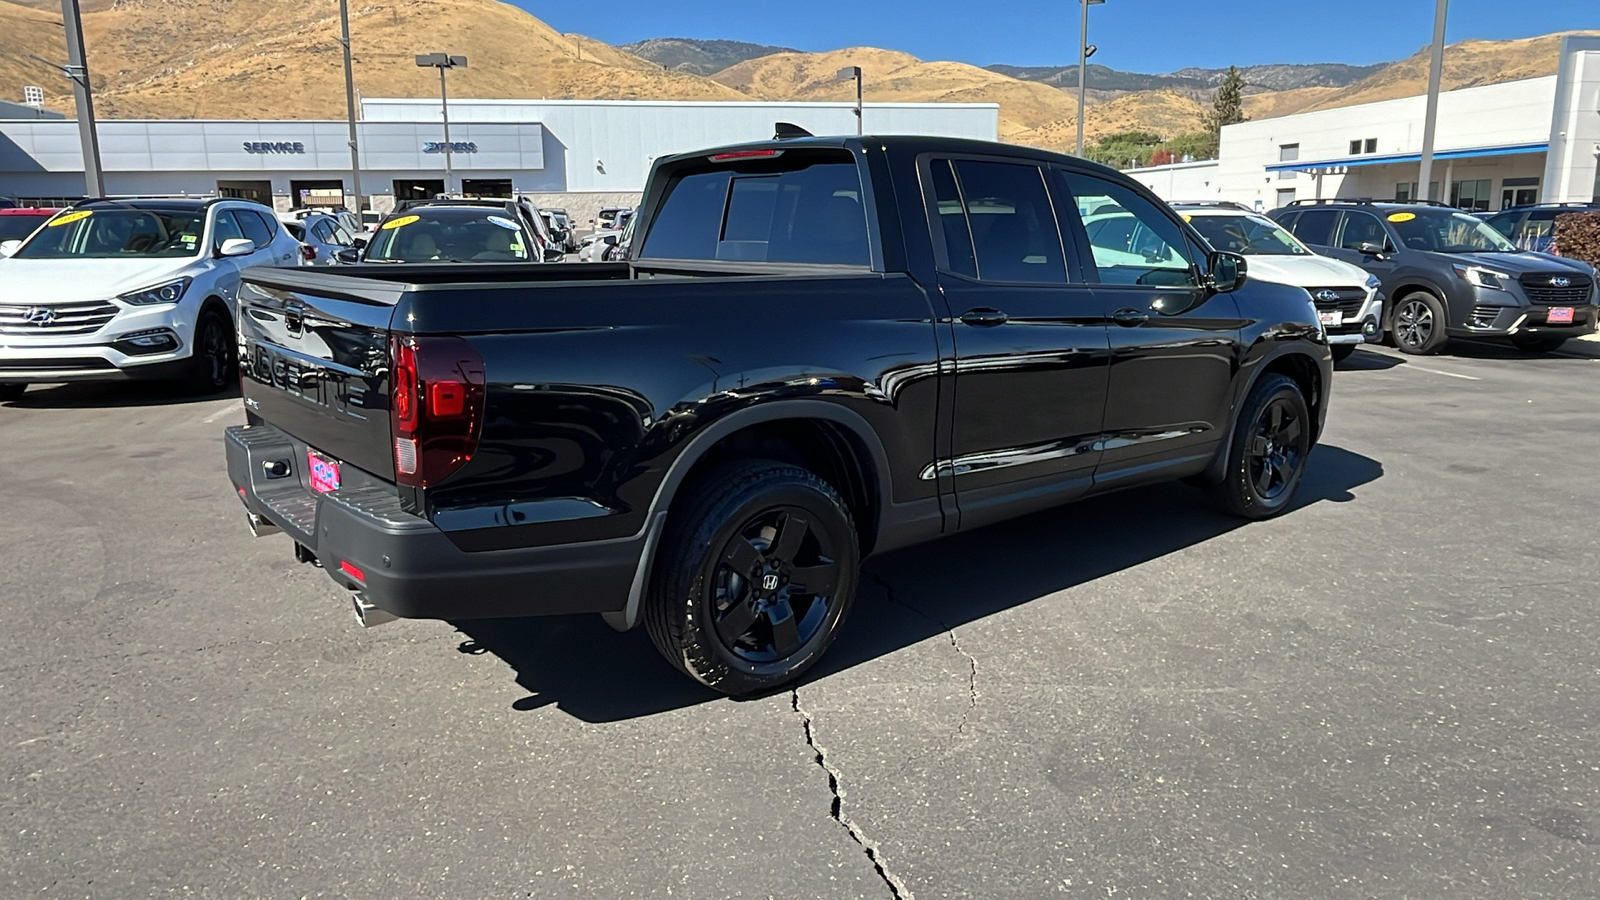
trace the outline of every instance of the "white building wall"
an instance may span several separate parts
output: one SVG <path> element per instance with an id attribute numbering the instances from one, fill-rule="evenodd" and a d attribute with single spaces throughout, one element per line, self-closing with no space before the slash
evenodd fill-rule
<path id="1" fill-rule="evenodd" d="M 1180 163 L 1161 166 L 1127 170 L 1126 174 L 1148 187 L 1159 197 L 1167 202 L 1182 201 L 1203 201 L 1224 199 L 1218 178 L 1219 164 L 1215 159 L 1192 163 Z"/>
<path id="2" fill-rule="evenodd" d="M 1282 144 L 1298 144 L 1298 162 L 1349 158 L 1350 141 L 1377 139 L 1375 155 L 1420 153 L 1427 98 L 1421 96 L 1250 122 L 1225 127 L 1221 134 L 1219 176 L 1222 198 L 1269 208 L 1277 204 L 1279 190 L 1294 189 L 1301 200 L 1316 196 L 1315 177 L 1305 173 L 1271 173 L 1265 167 L 1279 164 Z M 1441 93 L 1435 150 L 1544 143 L 1550 138 L 1550 119 L 1555 103 L 1557 76 L 1539 78 Z M 1416 164 L 1387 166 L 1350 168 L 1346 174 L 1323 176 L 1323 197 L 1350 196 L 1391 197 L 1402 172 L 1409 171 L 1408 182 L 1416 179 Z M 1499 177 L 1542 174 L 1542 160 L 1505 157 L 1523 162 L 1474 161 L 1471 166 Z M 1436 161 L 1433 177 L 1443 183 L 1447 166 Z M 1455 179 L 1467 178 L 1464 169 Z"/>
<path id="3" fill-rule="evenodd" d="M 856 133 L 853 103 L 484 100 L 452 98 L 449 104 L 453 133 L 457 122 L 540 122 L 556 144 L 546 149 L 549 170 L 565 172 L 565 184 L 552 190 L 571 192 L 641 192 L 651 164 L 656 157 L 703 148 L 772 138 L 775 122 L 789 122 L 819 135 Z M 925 134 L 997 141 L 999 109 L 997 104 L 868 104 L 862 117 L 866 131 L 878 134 Z M 384 121 L 428 122 L 441 120 L 438 100 L 363 98 L 363 117 L 369 124 Z"/>

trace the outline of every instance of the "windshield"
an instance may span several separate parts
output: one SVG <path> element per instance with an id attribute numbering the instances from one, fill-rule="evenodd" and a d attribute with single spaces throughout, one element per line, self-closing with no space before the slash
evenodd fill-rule
<path id="1" fill-rule="evenodd" d="M 41 215 L 10 215 L 0 216 L 0 242 L 11 240 L 20 240 L 27 237 L 49 218 L 49 214 Z"/>
<path id="2" fill-rule="evenodd" d="M 1399 235 L 1404 247 L 1415 250 L 1448 253 L 1501 252 L 1516 252 L 1517 248 L 1495 229 L 1476 217 L 1464 213 L 1441 209 L 1393 212 L 1386 217 Z"/>
<path id="3" fill-rule="evenodd" d="M 1248 255 L 1313 255 L 1300 242 L 1280 226 L 1270 220 L 1246 215 L 1196 215 L 1186 217 L 1214 249 Z"/>
<path id="4" fill-rule="evenodd" d="M 376 262 L 461 262 L 530 261 L 532 241 L 523 225 L 501 209 L 421 208 L 392 217 L 380 226 L 371 242 L 365 260 Z"/>
<path id="5" fill-rule="evenodd" d="M 104 208 L 64 212 L 52 219 L 15 254 L 13 258 L 52 259 L 83 258 L 179 258 L 196 256 L 204 228 L 204 210 Z"/>

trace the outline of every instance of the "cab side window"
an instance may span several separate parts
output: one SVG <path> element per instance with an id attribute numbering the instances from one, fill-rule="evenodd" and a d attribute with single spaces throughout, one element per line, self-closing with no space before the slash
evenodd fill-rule
<path id="1" fill-rule="evenodd" d="M 1387 233 L 1382 224 L 1374 215 L 1364 212 L 1346 211 L 1338 246 L 1342 249 L 1359 252 L 1365 244 L 1375 245 L 1381 248 L 1389 243 Z"/>
<path id="2" fill-rule="evenodd" d="M 1326 209 L 1317 209 L 1303 212 L 1295 223 L 1292 231 L 1301 241 L 1307 244 L 1327 247 L 1333 245 L 1333 236 L 1340 214 L 1338 210 Z"/>
<path id="3" fill-rule="evenodd" d="M 1068 280 L 1065 259 L 1055 214 L 1041 168 L 1032 164 L 972 160 L 934 161 L 934 184 L 951 270 L 987 282 L 1022 284 L 1063 284 Z M 944 167 L 953 167 L 954 179 L 947 179 Z"/>
<path id="4" fill-rule="evenodd" d="M 1198 286 L 1199 282 L 1187 242 L 1179 226 L 1153 203 L 1125 186 L 1090 175 L 1064 171 L 1059 174 L 1067 185 L 1083 223 L 1101 283 L 1171 287 Z"/>

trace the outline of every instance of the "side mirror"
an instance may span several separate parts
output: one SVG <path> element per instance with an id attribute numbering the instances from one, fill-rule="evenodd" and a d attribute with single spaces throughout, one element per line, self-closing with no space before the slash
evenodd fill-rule
<path id="1" fill-rule="evenodd" d="M 1211 254 L 1209 261 L 1210 274 L 1208 287 L 1217 293 L 1228 293 L 1236 290 L 1245 283 L 1247 276 L 1247 264 L 1245 258 L 1239 254 L 1218 251 Z"/>
<path id="2" fill-rule="evenodd" d="M 7 240 L 0 243 L 0 258 L 8 257 L 14 254 L 20 247 L 22 242 L 19 240 Z"/>
<path id="3" fill-rule="evenodd" d="M 1366 256 L 1377 258 L 1382 258 L 1386 252 L 1385 246 L 1380 244 L 1369 242 L 1362 242 L 1358 248 L 1359 252 Z"/>
<path id="4" fill-rule="evenodd" d="M 335 258 L 341 263 L 350 264 L 359 263 L 361 260 L 361 250 L 357 248 L 346 248 L 340 250 L 335 253 Z"/>
<path id="5" fill-rule="evenodd" d="M 563 260 L 566 254 L 562 248 L 558 246 L 552 246 L 546 248 L 544 252 L 544 262 L 559 262 Z"/>
<path id="6" fill-rule="evenodd" d="M 255 252 L 256 247 L 253 241 L 241 238 L 233 238 L 224 241 L 218 251 L 218 257 L 234 257 L 245 256 Z"/>
<path id="7" fill-rule="evenodd" d="M 365 249 L 369 243 L 368 239 L 363 237 L 356 237 L 352 239 L 351 247 L 360 250 Z"/>

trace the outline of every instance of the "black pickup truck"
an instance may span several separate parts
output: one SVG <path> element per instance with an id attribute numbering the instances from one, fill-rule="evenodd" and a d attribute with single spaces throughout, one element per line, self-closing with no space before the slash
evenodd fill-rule
<path id="1" fill-rule="evenodd" d="M 257 534 L 288 532 L 298 558 L 324 566 L 368 625 L 398 617 L 460 619 L 597 612 L 621 630 L 643 623 L 670 663 L 720 692 L 760 692 L 796 678 L 826 650 L 853 601 L 861 558 L 1088 496 L 1156 481 L 1186 478 L 1238 515 L 1265 519 L 1289 506 L 1327 412 L 1332 357 L 1306 291 L 1247 279 L 1243 258 L 1213 251 L 1154 195 L 1114 171 L 1077 159 L 1014 146 L 940 138 L 867 137 L 778 140 L 661 158 L 652 170 L 628 261 L 593 265 L 395 266 L 248 270 L 238 305 L 240 362 L 248 425 L 227 430 L 227 468 Z M 1093 242 L 1082 223 L 1123 215 L 1131 227 L 1098 227 Z"/>

